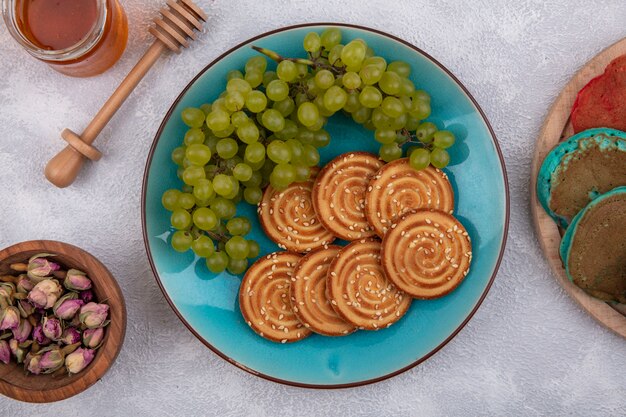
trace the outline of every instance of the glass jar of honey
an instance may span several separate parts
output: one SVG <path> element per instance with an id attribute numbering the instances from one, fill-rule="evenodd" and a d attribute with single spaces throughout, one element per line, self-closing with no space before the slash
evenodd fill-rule
<path id="1" fill-rule="evenodd" d="M 7 27 L 12 36 L 34 57 L 46 63 L 56 71 L 73 77 L 87 77 L 103 73 L 117 62 L 125 49 L 128 35 L 128 27 L 126 15 L 118 0 L 2 0 L 2 12 Z"/>

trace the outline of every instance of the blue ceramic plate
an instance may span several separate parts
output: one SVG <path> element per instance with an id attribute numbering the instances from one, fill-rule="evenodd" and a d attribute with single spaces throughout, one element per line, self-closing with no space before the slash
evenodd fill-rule
<path id="1" fill-rule="evenodd" d="M 169 215 L 160 203 L 162 193 L 169 188 L 180 187 L 175 165 L 170 160 L 170 152 L 180 144 L 186 129 L 179 115 L 186 106 L 197 106 L 215 99 L 225 86 L 225 74 L 232 69 L 242 69 L 247 59 L 256 54 L 251 48 L 252 44 L 271 49 L 285 56 L 301 56 L 303 35 L 312 30 L 320 31 L 332 24 L 317 24 L 284 28 L 259 36 L 232 49 L 207 66 L 184 90 L 169 110 L 158 132 L 148 158 L 143 187 L 143 231 L 148 255 L 157 280 L 172 307 L 187 327 L 210 348 L 225 359 L 247 371 L 274 381 L 295 385 L 321 388 L 354 386 L 373 382 L 395 375 L 416 365 L 435 353 L 465 325 L 483 300 L 495 276 L 504 249 L 509 215 L 508 189 L 504 164 L 496 139 L 483 113 L 468 92 L 452 74 L 428 55 L 411 45 L 390 35 L 366 28 L 341 25 L 344 41 L 361 37 L 378 53 L 390 61 L 403 60 L 411 64 L 413 82 L 432 96 L 432 121 L 440 127 L 453 131 L 458 141 L 451 151 L 452 163 L 446 170 L 450 177 L 457 197 L 455 212 L 472 237 L 474 258 L 469 275 L 452 294 L 437 300 L 413 302 L 406 316 L 390 328 L 376 332 L 361 331 L 345 337 L 332 338 L 315 335 L 294 344 L 278 344 L 259 337 L 246 325 L 239 310 L 237 295 L 241 277 L 224 273 L 216 275 L 209 272 L 203 262 L 198 262 L 192 253 L 177 253 L 169 247 Z M 326 128 L 332 136 L 332 144 L 321 150 L 322 164 L 343 152 L 359 150 L 377 152 L 373 134 L 340 114 L 331 118 Z M 254 207 L 241 203 L 237 211 L 253 220 L 253 230 L 249 236 L 260 243 L 262 255 L 279 249 L 266 237 L 257 221 Z"/>

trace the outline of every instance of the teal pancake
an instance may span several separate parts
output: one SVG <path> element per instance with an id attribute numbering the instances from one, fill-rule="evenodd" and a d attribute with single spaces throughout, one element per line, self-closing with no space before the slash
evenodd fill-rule
<path id="1" fill-rule="evenodd" d="M 626 187 L 619 187 L 597 197 L 575 216 L 563 237 L 560 248 L 560 253 L 569 279 L 575 284 L 591 295 L 604 300 L 626 303 Z"/>
<path id="2" fill-rule="evenodd" d="M 626 186 L 626 133 L 618 130 L 605 128 L 596 128 L 581 132 L 556 146 L 545 158 L 538 175 L 537 184 L 537 192 L 538 198 L 544 209 L 561 227 L 566 228 L 574 216 L 596 197 L 619 186 Z"/>

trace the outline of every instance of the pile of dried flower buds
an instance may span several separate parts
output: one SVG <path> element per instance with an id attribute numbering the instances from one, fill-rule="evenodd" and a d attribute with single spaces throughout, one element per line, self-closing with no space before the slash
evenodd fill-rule
<path id="1" fill-rule="evenodd" d="M 55 255 L 43 253 L 30 258 L 28 264 L 21 263 L 10 266 L 17 274 L 0 276 L 0 361 L 7 365 L 13 356 L 18 363 L 23 363 L 25 370 L 33 374 L 65 373 L 63 366 L 68 374 L 75 374 L 86 368 L 93 359 L 96 351 L 102 343 L 109 310 L 109 305 L 96 303 L 92 289 L 92 283 L 85 273 L 75 269 L 63 270 L 59 264 L 49 260 Z"/>

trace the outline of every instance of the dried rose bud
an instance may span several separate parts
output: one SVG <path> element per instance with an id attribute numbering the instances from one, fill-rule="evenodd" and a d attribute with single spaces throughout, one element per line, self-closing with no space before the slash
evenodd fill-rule
<path id="1" fill-rule="evenodd" d="M 36 375 L 41 373 L 41 368 L 39 364 L 41 357 L 41 355 L 37 353 L 33 353 L 31 350 L 26 356 L 24 362 L 24 368 L 31 373 Z"/>
<path id="2" fill-rule="evenodd" d="M 20 313 L 21 317 L 26 318 L 33 314 L 35 311 L 35 307 L 26 300 L 19 300 L 17 304 L 18 309 Z"/>
<path id="3" fill-rule="evenodd" d="M 20 343 L 15 339 L 11 339 L 9 342 L 9 347 L 11 351 L 12 354 L 16 357 L 17 363 L 21 363 L 23 362 L 27 352 L 26 348 L 22 346 L 20 346 Z"/>
<path id="4" fill-rule="evenodd" d="M 17 291 L 21 293 L 27 293 L 33 289 L 35 284 L 25 275 L 20 275 L 20 276 L 17 282 Z"/>
<path id="5" fill-rule="evenodd" d="M 88 328 L 93 328 L 102 327 L 107 324 L 106 320 L 108 315 L 109 306 L 105 304 L 98 304 L 94 302 L 91 302 L 81 307 L 79 316 L 81 323 L 85 325 Z"/>
<path id="6" fill-rule="evenodd" d="M 11 355 L 11 351 L 9 345 L 9 343 L 5 340 L 0 340 L 0 362 L 3 362 L 4 364 L 8 364 L 10 360 Z"/>
<path id="7" fill-rule="evenodd" d="M 73 327 L 68 327 L 63 331 L 62 335 L 59 339 L 59 341 L 67 345 L 71 345 L 77 343 L 81 341 L 81 335 L 79 331 L 75 328 Z"/>
<path id="8" fill-rule="evenodd" d="M 57 301 L 53 307 L 53 311 L 56 316 L 61 319 L 66 320 L 71 320 L 76 314 L 79 310 L 84 304 L 83 300 L 76 299 L 77 295 L 76 293 L 69 293 L 62 297 Z"/>
<path id="9" fill-rule="evenodd" d="M 64 286 L 68 289 L 78 291 L 82 291 L 90 289 L 92 285 L 91 281 L 84 272 L 74 269 L 70 269 L 67 274 L 64 280 Z"/>
<path id="10" fill-rule="evenodd" d="M 95 355 L 95 350 L 79 348 L 65 357 L 65 363 L 67 370 L 70 375 L 75 374 L 83 370 L 90 364 L 93 359 Z"/>
<path id="11" fill-rule="evenodd" d="M 19 325 L 16 329 L 13 329 L 13 334 L 14 338 L 20 343 L 25 342 L 29 337 L 31 335 L 32 327 L 31 323 L 26 319 L 21 319 Z"/>
<path id="12" fill-rule="evenodd" d="M 50 279 L 46 279 L 36 284 L 32 290 L 28 293 L 28 300 L 36 307 L 47 309 L 52 307 L 56 302 L 62 293 L 63 289 L 56 280 Z"/>
<path id="13" fill-rule="evenodd" d="M 13 306 L 10 306 L 5 308 L 0 311 L 0 330 L 4 330 L 8 329 L 12 330 L 17 328 L 20 323 L 20 314 L 18 308 Z"/>
<path id="14" fill-rule="evenodd" d="M 104 335 L 104 328 L 102 327 L 92 329 L 87 329 L 83 332 L 82 339 L 83 343 L 87 348 L 96 349 L 100 346 Z"/>
<path id="15" fill-rule="evenodd" d="M 79 294 L 80 299 L 84 301 L 86 303 L 88 303 L 93 300 L 94 297 L 93 292 L 92 290 L 84 290 L 86 291 L 81 291 Z"/>
<path id="16" fill-rule="evenodd" d="M 5 307 L 13 304 L 13 296 L 15 292 L 15 284 L 8 282 L 0 282 L 0 307 Z"/>
<path id="17" fill-rule="evenodd" d="M 36 368 L 41 373 L 46 374 L 51 373 L 59 369 L 64 363 L 65 359 L 65 355 L 59 347 L 55 345 L 40 350 L 37 354 L 38 357 L 40 355 Z"/>
<path id="18" fill-rule="evenodd" d="M 54 271 L 58 271 L 61 267 L 56 263 L 50 261 L 45 257 L 54 256 L 54 255 L 43 253 L 32 256 L 29 261 L 27 273 L 29 278 L 35 282 L 39 282 L 44 279 L 50 276 Z"/>
<path id="19" fill-rule="evenodd" d="M 60 338 L 63 330 L 61 325 L 60 320 L 54 317 L 44 317 L 42 326 L 44 335 L 50 339 L 55 340 Z"/>
<path id="20" fill-rule="evenodd" d="M 34 341 L 38 343 L 40 346 L 44 346 L 49 344 L 52 341 L 44 334 L 43 329 L 43 325 L 39 324 L 33 328 L 33 337 Z"/>

